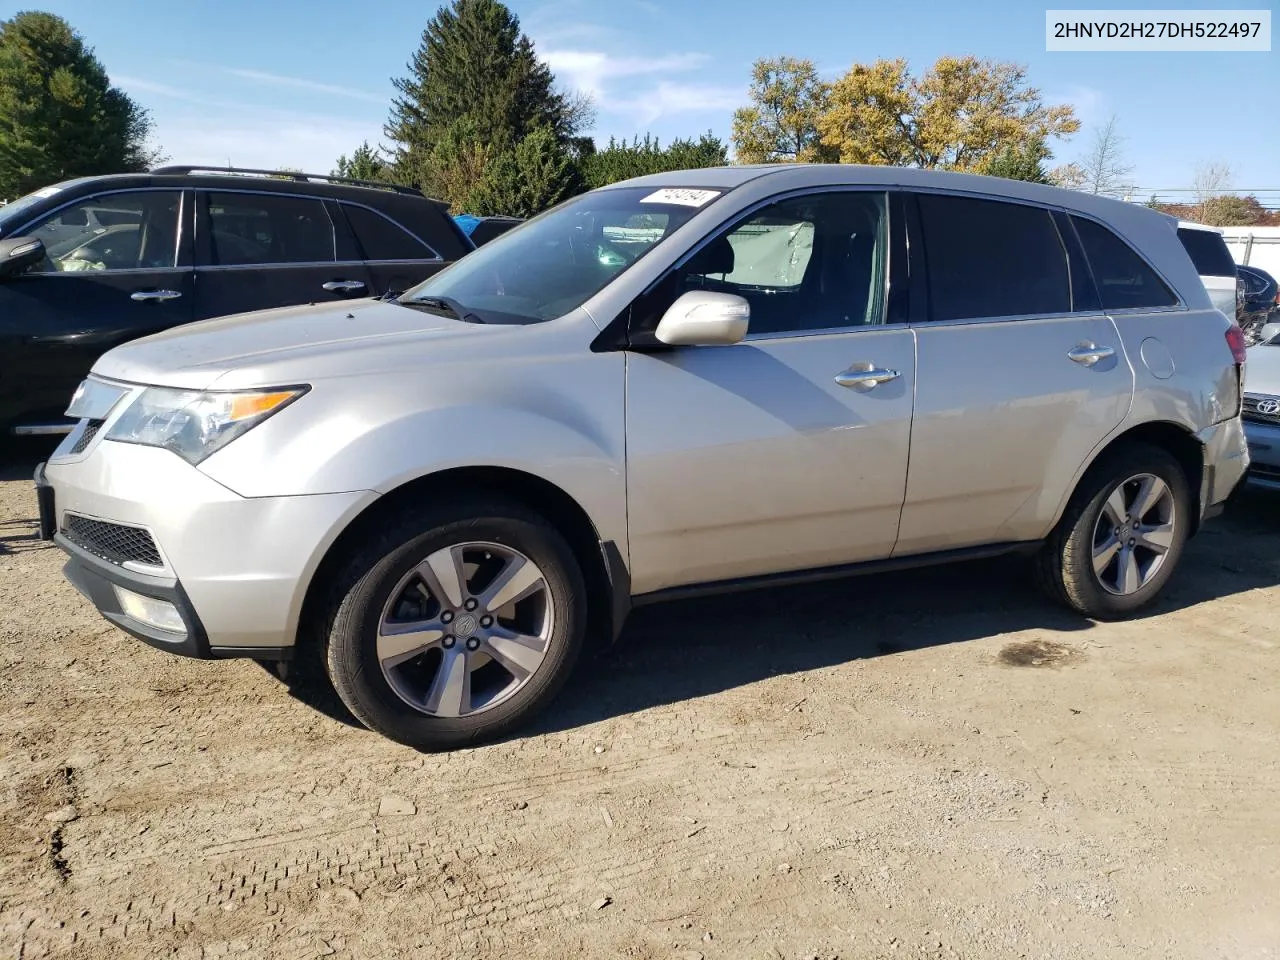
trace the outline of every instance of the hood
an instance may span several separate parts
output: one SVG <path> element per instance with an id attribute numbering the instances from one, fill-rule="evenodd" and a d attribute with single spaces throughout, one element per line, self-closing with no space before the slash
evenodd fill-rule
<path id="1" fill-rule="evenodd" d="M 369 372 L 414 361 L 422 350 L 441 341 L 494 335 L 513 328 L 471 324 L 386 302 L 369 299 L 333 304 L 288 307 L 237 315 L 188 324 L 121 345 L 104 354 L 93 367 L 95 375 L 128 382 L 193 389 L 224 388 L 292 382 L 303 369 L 307 378 Z"/>
<path id="2" fill-rule="evenodd" d="M 1248 349 L 1245 373 L 1245 392 L 1280 396 L 1280 343 L 1257 345 Z"/>

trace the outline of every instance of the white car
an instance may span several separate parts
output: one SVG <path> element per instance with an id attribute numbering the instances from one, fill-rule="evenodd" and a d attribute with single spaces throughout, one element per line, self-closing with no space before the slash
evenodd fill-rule
<path id="1" fill-rule="evenodd" d="M 1202 224 L 1180 221 L 1178 225 L 1178 235 L 1194 264 L 1214 306 L 1232 321 L 1236 321 L 1241 296 L 1236 266 L 1222 233 L 1219 229 Z"/>
<path id="2" fill-rule="evenodd" d="M 1247 351 L 1245 395 L 1242 413 L 1251 462 L 1247 477 L 1251 485 L 1280 490 L 1280 323 L 1269 323 L 1261 331 L 1262 341 Z"/>

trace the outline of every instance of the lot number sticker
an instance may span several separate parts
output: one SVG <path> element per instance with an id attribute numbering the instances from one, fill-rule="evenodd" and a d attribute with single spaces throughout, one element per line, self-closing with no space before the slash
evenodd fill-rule
<path id="1" fill-rule="evenodd" d="M 658 203 L 679 205 L 695 207 L 701 207 L 720 195 L 720 191 L 712 190 L 695 189 L 663 188 L 645 197 L 639 202 L 646 203 Z"/>

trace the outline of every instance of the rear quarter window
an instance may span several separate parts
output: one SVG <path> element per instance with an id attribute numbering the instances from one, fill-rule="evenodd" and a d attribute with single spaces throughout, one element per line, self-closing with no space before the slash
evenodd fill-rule
<path id="1" fill-rule="evenodd" d="M 1216 232 L 1189 228 L 1179 228 L 1177 232 L 1199 275 L 1235 278 L 1236 274 L 1234 261 L 1222 235 Z"/>
<path id="2" fill-rule="evenodd" d="M 1178 304 L 1177 297 L 1148 264 L 1122 239 L 1105 226 L 1087 219 L 1073 216 L 1072 221 L 1091 268 L 1104 310 L 1168 307 Z"/>

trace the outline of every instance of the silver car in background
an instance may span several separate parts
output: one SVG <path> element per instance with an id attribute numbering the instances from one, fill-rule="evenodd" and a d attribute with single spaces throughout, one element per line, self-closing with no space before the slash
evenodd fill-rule
<path id="1" fill-rule="evenodd" d="M 1252 485 L 1280 491 L 1280 321 L 1264 325 L 1261 331 L 1261 342 L 1248 349 L 1243 413 L 1244 425 L 1251 460 L 1248 479 Z"/>
<path id="2" fill-rule="evenodd" d="M 36 475 L 44 529 L 69 556 L 65 573 L 111 622 L 156 647 L 196 657 L 250 657 L 323 670 L 354 714 L 375 731 L 421 749 L 449 748 L 494 738 L 523 724 L 556 694 L 586 643 L 614 639 L 633 605 L 681 596 L 1012 552 L 1028 554 L 1049 594 L 1089 618 L 1124 618 L 1154 599 L 1172 576 L 1187 540 L 1228 497 L 1249 465 L 1241 421 L 1242 335 L 1211 302 L 1171 218 L 1143 207 L 1022 182 L 886 167 L 800 165 L 690 170 L 631 180 L 579 196 L 509 231 L 396 300 L 291 308 L 208 321 L 127 344 L 103 356 L 70 405 L 79 425 Z"/>

